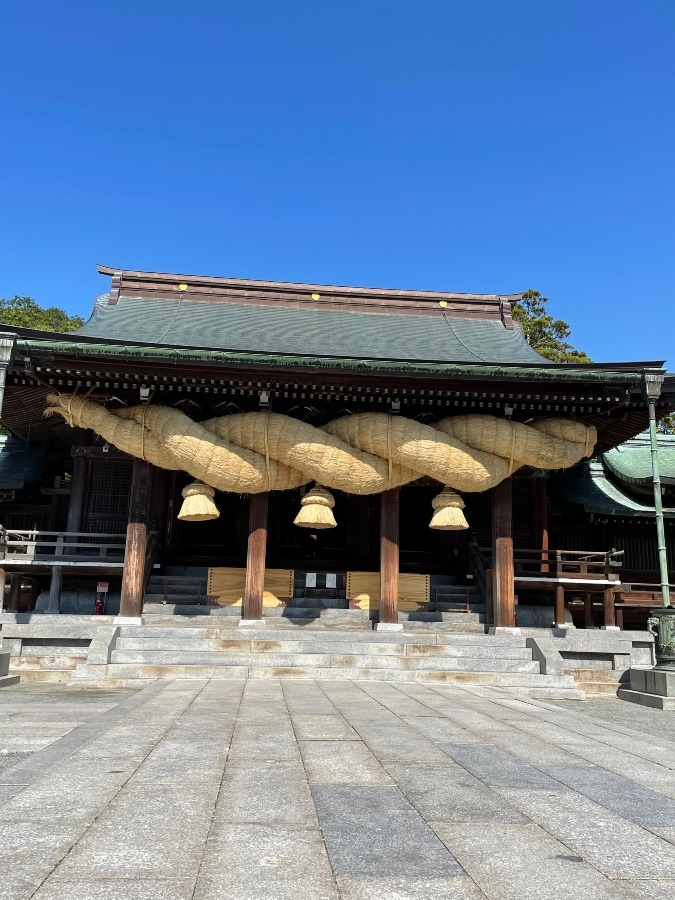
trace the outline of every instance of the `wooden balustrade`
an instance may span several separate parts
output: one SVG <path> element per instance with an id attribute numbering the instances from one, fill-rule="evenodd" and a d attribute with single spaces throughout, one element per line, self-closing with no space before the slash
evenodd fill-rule
<path id="1" fill-rule="evenodd" d="M 17 530 L 0 528 L 0 558 L 7 563 L 14 562 L 28 565 L 61 562 L 93 564 L 100 562 L 122 561 L 124 557 L 126 540 L 124 535 L 99 533 L 45 531 L 41 530 Z"/>

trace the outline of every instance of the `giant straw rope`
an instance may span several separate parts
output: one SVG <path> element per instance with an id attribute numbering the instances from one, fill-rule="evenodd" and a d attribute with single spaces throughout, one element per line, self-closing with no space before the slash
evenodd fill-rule
<path id="1" fill-rule="evenodd" d="M 80 395 L 50 395 L 48 413 L 59 413 L 71 426 L 90 429 L 119 449 L 164 469 L 183 470 L 216 490 L 249 493 L 296 488 L 311 482 L 354 494 L 375 494 L 427 476 L 459 491 L 475 492 L 490 489 L 524 465 L 542 469 L 564 469 L 591 455 L 596 439 L 595 427 L 563 419 L 539 419 L 527 425 L 483 414 L 454 416 L 428 425 L 407 418 L 383 413 L 356 413 L 316 427 L 279 413 L 257 412 L 227 415 L 198 423 L 176 409 L 149 404 L 112 411 Z"/>

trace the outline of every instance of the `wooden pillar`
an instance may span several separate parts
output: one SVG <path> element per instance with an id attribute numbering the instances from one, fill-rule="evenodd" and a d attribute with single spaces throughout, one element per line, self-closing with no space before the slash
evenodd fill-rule
<path id="1" fill-rule="evenodd" d="M 586 591 L 583 595 L 584 609 L 584 628 L 593 628 L 594 624 L 593 609 L 592 596 L 590 592 Z"/>
<path id="2" fill-rule="evenodd" d="M 60 610 L 60 599 L 62 583 L 63 570 L 61 566 L 53 566 L 51 578 L 48 604 L 46 612 L 50 614 L 59 614 Z"/>
<path id="3" fill-rule="evenodd" d="M 141 616 L 143 608 L 144 579 L 147 544 L 148 494 L 149 478 L 149 463 L 135 458 L 133 465 L 133 470 L 130 497 L 124 566 L 120 607 L 120 616 L 137 618 Z"/>
<path id="4" fill-rule="evenodd" d="M 21 592 L 22 580 L 22 576 L 17 573 L 12 573 L 10 587 L 8 602 L 8 610 L 15 611 L 19 610 L 19 604 Z"/>
<path id="5" fill-rule="evenodd" d="M 563 627 L 565 624 L 565 595 L 564 586 L 558 583 L 555 587 L 554 596 L 555 596 L 554 609 L 555 627 Z"/>
<path id="6" fill-rule="evenodd" d="M 494 616 L 494 626 L 510 628 L 515 627 L 515 604 L 512 517 L 512 478 L 507 478 L 491 491 L 492 511 Z"/>
<path id="7" fill-rule="evenodd" d="M 614 597 L 614 591 L 610 588 L 606 588 L 603 593 L 604 619 L 604 628 L 616 628 Z"/>
<path id="8" fill-rule="evenodd" d="M 268 524 L 268 514 L 269 496 L 267 492 L 250 495 L 248 542 L 245 583 L 242 616 L 243 620 L 261 620 L 263 616 L 263 602 Z"/>
<path id="9" fill-rule="evenodd" d="M 75 456 L 73 459 L 73 470 L 66 528 L 66 532 L 73 533 L 77 533 L 82 531 L 88 467 L 88 460 L 86 456 Z"/>
<path id="10" fill-rule="evenodd" d="M 549 540 L 547 505 L 547 482 L 545 478 L 536 476 L 533 480 L 534 488 L 534 509 L 535 547 L 542 550 L 540 569 L 541 572 L 549 572 L 549 567 L 548 560 Z"/>
<path id="11" fill-rule="evenodd" d="M 382 492 L 381 497 L 380 545 L 380 591 L 379 624 L 398 624 L 399 562 L 399 509 L 400 491 L 398 487 Z"/>

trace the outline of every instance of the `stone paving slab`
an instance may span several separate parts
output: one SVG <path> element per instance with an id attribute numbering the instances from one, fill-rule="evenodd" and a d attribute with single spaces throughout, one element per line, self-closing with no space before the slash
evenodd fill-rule
<path id="1" fill-rule="evenodd" d="M 483 686 L 271 678 L 160 680 L 134 691 L 113 692 L 49 685 L 16 686 L 0 691 L 0 696 L 0 803 L 0 900 L 286 900 L 577 900 L 675 900 L 675 719 L 667 712 L 639 709 L 634 730 L 635 706 L 606 700 L 593 717 L 581 703 L 564 705 L 521 698 Z"/>
<path id="2" fill-rule="evenodd" d="M 452 851 L 463 868 L 491 900 L 584 900 L 626 900 L 625 892 L 617 885 L 589 865 L 580 857 L 535 825 L 457 825 L 437 824 L 436 833 Z"/>
<path id="3" fill-rule="evenodd" d="M 375 787 L 315 786 L 312 791 L 323 835 L 334 872 L 339 875 L 389 877 L 387 876 L 445 877 L 463 874 L 460 867 L 419 814 L 414 809 L 396 787 Z"/>

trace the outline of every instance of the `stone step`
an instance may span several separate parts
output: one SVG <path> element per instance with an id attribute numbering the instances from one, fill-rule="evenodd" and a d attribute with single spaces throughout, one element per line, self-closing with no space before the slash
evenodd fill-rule
<path id="1" fill-rule="evenodd" d="M 169 579 L 159 578 L 152 576 L 148 583 L 148 589 L 155 591 L 181 592 L 192 591 L 201 594 L 206 592 L 207 582 L 201 579 Z"/>
<path id="2" fill-rule="evenodd" d="M 574 678 L 575 683 L 580 690 L 584 691 L 588 699 L 616 696 L 620 688 L 629 686 L 629 679 L 620 672 L 605 667 L 591 668 L 569 668 L 565 667 L 564 672 Z"/>
<path id="3" fill-rule="evenodd" d="M 63 684 L 69 684 L 75 676 L 77 669 L 71 669 L 65 670 L 33 669 L 25 668 L 12 673 L 12 677 L 20 678 L 21 682 L 33 682 Z M 86 663 L 80 663 L 80 665 L 86 665 Z"/>
<path id="4" fill-rule="evenodd" d="M 145 608 L 148 604 L 167 605 L 206 605 L 207 601 L 206 594 L 201 595 L 197 595 L 193 592 L 187 593 L 177 593 L 173 592 L 165 594 L 161 592 L 155 592 L 154 587 L 151 592 L 150 590 L 145 594 L 144 603 L 144 613 Z"/>
<path id="5" fill-rule="evenodd" d="M 397 656 L 326 653 L 297 653 L 193 651 L 177 650 L 151 650 L 133 651 L 117 650 L 112 653 L 111 662 L 115 664 L 165 665 L 176 666 L 190 665 L 259 667 L 348 669 L 354 667 L 372 669 L 386 668 L 397 670 L 519 673 L 539 674 L 540 663 L 523 658 L 483 658 L 452 656 Z"/>
<path id="6" fill-rule="evenodd" d="M 226 638 L 212 639 L 185 639 L 169 637 L 159 638 L 130 636 L 118 638 L 115 650 L 134 651 L 165 651 L 198 652 L 202 651 L 227 653 L 247 651 L 293 653 L 297 654 L 314 653 L 327 653 L 371 656 L 376 655 L 395 657 L 459 657 L 517 659 L 532 660 L 531 651 L 525 647 L 452 643 L 443 645 L 413 642 L 355 641 L 304 640 L 258 638 L 250 640 Z"/>
<path id="7" fill-rule="evenodd" d="M 339 598 L 304 596 L 289 598 L 286 602 L 286 608 L 323 609 L 348 609 L 348 601 L 343 598 Z"/>
<path id="8" fill-rule="evenodd" d="M 16 675 L 2 675 L 0 678 L 0 688 L 4 687 L 8 687 L 12 685 L 20 683 L 20 676 Z"/>
<path id="9" fill-rule="evenodd" d="M 153 621 L 171 624 L 178 618 L 186 622 L 210 620 L 214 621 L 231 620 L 235 622 L 241 618 L 241 607 L 223 607 L 203 605 L 194 605 L 148 604 L 144 607 L 143 615 L 144 621 Z M 325 629 L 355 628 L 360 629 L 368 627 L 371 622 L 367 614 L 361 613 L 357 619 L 349 621 L 346 614 L 354 611 L 344 610 L 338 611 L 339 615 L 328 619 L 323 616 L 317 616 L 317 610 L 306 611 L 306 615 L 281 616 L 283 615 L 268 616 L 266 609 L 264 617 L 268 628 L 302 628 L 309 627 Z M 452 622 L 444 621 L 408 621 L 404 623 L 407 630 L 412 632 L 427 630 L 436 632 L 485 634 L 486 628 L 484 623 L 476 621 L 468 614 L 460 614 L 460 618 Z"/>
<path id="10" fill-rule="evenodd" d="M 291 634 L 273 638 L 284 641 L 340 641 L 395 644 L 455 644 L 497 647 L 507 646 L 525 648 L 527 639 L 523 635 L 509 634 L 436 633 L 432 631 L 417 633 L 408 629 L 398 632 L 378 632 L 370 628 L 354 629 L 336 629 L 332 631 L 315 627 L 294 630 Z M 120 627 L 119 639 L 132 638 L 162 638 L 186 640 L 264 640 L 269 639 L 269 626 L 261 628 L 253 627 L 239 628 L 237 622 L 225 623 L 210 621 L 206 624 L 198 623 L 176 623 L 174 618 L 170 623 Z"/>
<path id="11" fill-rule="evenodd" d="M 113 663 L 106 665 L 91 665 L 86 663 L 79 666 L 74 677 L 76 682 L 82 679 L 107 683 L 111 680 L 126 680 L 133 683 L 136 679 L 148 680 L 159 678 L 239 679 L 244 678 L 291 678 L 319 680 L 365 680 L 434 683 L 466 683 L 525 690 L 535 689 L 540 691 L 559 690 L 573 691 L 577 696 L 581 693 L 575 689 L 573 680 L 565 676 L 519 673 L 400 670 L 381 668 L 313 668 L 309 667 L 180 665 Z M 571 699 L 582 699 L 578 696 Z"/>
<path id="12" fill-rule="evenodd" d="M 38 655 L 29 655 L 23 654 L 19 656 L 12 656 L 10 660 L 10 672 L 14 673 L 21 672 L 25 670 L 45 670 L 74 671 L 77 666 L 82 660 L 87 658 L 87 653 L 72 656 L 48 655 L 44 654 Z"/>
<path id="13" fill-rule="evenodd" d="M 448 612 L 440 611 L 436 612 L 416 611 L 399 611 L 398 617 L 400 622 L 441 623 L 439 622 L 456 623 L 461 622 L 486 623 L 486 618 L 485 613 L 475 612 Z"/>
<path id="14" fill-rule="evenodd" d="M 445 601 L 430 601 L 430 611 L 445 612 L 452 612 L 471 613 L 480 615 L 485 613 L 485 605 L 481 603 L 473 603 L 465 604 L 460 602 Z"/>

